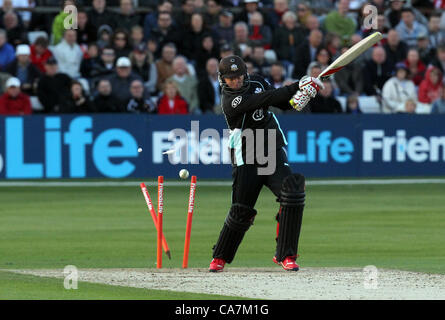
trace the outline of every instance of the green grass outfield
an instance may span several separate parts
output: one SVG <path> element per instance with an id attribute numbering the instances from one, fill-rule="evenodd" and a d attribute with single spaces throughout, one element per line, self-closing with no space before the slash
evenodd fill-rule
<path id="1" fill-rule="evenodd" d="M 81 268 L 154 268 L 156 260 L 156 233 L 139 187 L 130 187 L 0 187 L 0 269 L 47 268 L 64 268 L 67 264 Z M 305 267 L 362 267 L 373 264 L 378 267 L 445 274 L 445 184 L 404 185 L 360 185 L 308 186 L 306 205 L 301 237 L 299 264 Z M 231 187 L 200 187 L 198 182 L 190 250 L 189 267 L 207 268 L 211 258 L 212 247 L 216 240 L 230 204 Z M 231 267 L 273 267 L 272 258 L 274 253 L 277 203 L 270 191 L 264 188 L 256 207 L 258 211 L 254 226 L 248 232 Z M 163 268 L 179 268 L 182 262 L 188 195 L 188 186 L 165 186 L 164 231 L 172 253 L 172 260 L 163 259 Z M 0 271 L 0 299 L 70 298 L 68 293 L 58 296 L 52 288 L 55 282 L 62 288 L 60 280 L 18 275 Z M 180 297 L 173 294 L 142 289 L 110 287 L 105 285 L 88 284 L 88 292 L 73 298 L 167 299 Z M 213 296 L 184 294 L 180 299 L 211 299 Z M 156 188 L 151 184 L 149 188 L 152 199 L 156 202 Z M 42 285 L 46 288 L 39 295 L 32 290 Z"/>

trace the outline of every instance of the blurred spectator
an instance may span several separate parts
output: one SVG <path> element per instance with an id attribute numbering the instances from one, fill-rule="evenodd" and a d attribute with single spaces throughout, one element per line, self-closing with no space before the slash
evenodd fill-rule
<path id="1" fill-rule="evenodd" d="M 71 83 L 71 79 L 68 75 L 59 72 L 58 68 L 57 61 L 53 56 L 46 61 L 45 66 L 46 73 L 42 76 L 38 83 L 37 90 L 37 95 L 39 100 L 43 106 L 46 113 L 59 112 L 60 110 L 60 103 L 69 95 Z"/>
<path id="2" fill-rule="evenodd" d="M 314 61 L 310 63 L 308 67 L 308 71 L 307 75 L 308 75 L 311 77 L 317 78 L 320 74 L 322 70 L 321 66 L 315 61 Z"/>
<path id="3" fill-rule="evenodd" d="M 235 16 L 235 22 L 243 21 L 247 24 L 249 24 L 250 23 L 251 15 L 256 12 L 261 12 L 259 13 L 263 14 L 263 10 L 259 7 L 259 1 L 257 0 L 244 0 L 240 6 L 241 7 L 241 11 Z M 266 22 L 265 20 L 265 24 L 266 24 L 270 23 L 268 21 Z"/>
<path id="4" fill-rule="evenodd" d="M 176 83 L 170 79 L 165 82 L 163 93 L 160 98 L 158 102 L 158 114 L 188 114 L 188 106 L 186 100 L 180 96 L 178 88 Z"/>
<path id="5" fill-rule="evenodd" d="M 2 29 L 0 29 L 0 68 L 2 71 L 5 67 L 7 65 L 15 59 L 15 51 L 12 45 L 7 42 L 8 41 L 6 31 Z"/>
<path id="6" fill-rule="evenodd" d="M 409 100 L 406 100 L 403 106 L 403 108 L 398 110 L 398 113 L 414 114 L 416 113 L 417 105 L 416 101 L 412 99 L 407 99 Z"/>
<path id="7" fill-rule="evenodd" d="M 358 96 L 357 94 L 352 94 L 348 96 L 346 100 L 346 113 L 351 114 L 361 114 L 362 112 L 360 108 Z"/>
<path id="8" fill-rule="evenodd" d="M 364 83 L 362 71 L 362 66 L 359 61 L 354 60 L 339 71 L 334 75 L 335 81 L 340 91 L 340 95 L 360 95 L 363 91 L 364 87 Z M 349 48 L 344 47 L 341 52 L 343 53 Z"/>
<path id="9" fill-rule="evenodd" d="M 142 46 L 146 46 L 146 42 L 144 40 L 144 32 L 142 27 L 138 25 L 131 27 L 130 36 L 130 44 L 133 49 L 138 47 L 142 45 Z"/>
<path id="10" fill-rule="evenodd" d="M 109 25 L 113 30 L 116 26 L 115 24 L 116 20 L 116 14 L 112 11 L 108 10 L 106 7 L 106 0 L 92 0 L 92 7 L 88 14 L 88 19 L 97 31 L 103 25 Z"/>
<path id="11" fill-rule="evenodd" d="M 318 95 L 309 102 L 309 108 L 312 113 L 342 113 L 343 111 L 340 103 L 334 98 L 333 93 L 333 86 L 330 80 L 323 81 L 324 88 L 320 90 Z"/>
<path id="12" fill-rule="evenodd" d="M 174 19 L 178 23 L 178 27 L 182 30 L 184 30 L 188 25 L 189 27 L 192 14 L 195 12 L 195 0 L 181 0 L 182 5 L 181 6 L 181 10 L 177 11 L 176 12 Z"/>
<path id="13" fill-rule="evenodd" d="M 30 50 L 29 46 L 25 44 L 17 45 L 16 54 L 16 59 L 7 66 L 5 71 L 15 77 L 19 79 L 21 83 L 21 91 L 28 95 L 35 95 L 37 83 L 41 75 L 40 71 L 31 63 L 30 58 Z"/>
<path id="14" fill-rule="evenodd" d="M 145 46 L 142 44 L 138 47 L 136 47 L 130 55 L 130 59 L 132 64 L 133 71 L 141 77 L 144 85 L 148 93 L 155 92 L 156 88 L 157 79 L 157 75 L 156 64 L 155 66 L 153 55 L 149 53 Z"/>
<path id="15" fill-rule="evenodd" d="M 121 57 L 117 59 L 116 66 L 116 71 L 111 75 L 107 77 L 112 85 L 112 91 L 114 96 L 118 99 L 121 104 L 123 104 L 130 99 L 130 85 L 134 80 L 138 80 L 142 81 L 141 77 L 132 71 L 132 67 L 130 59 L 126 57 Z"/>
<path id="16" fill-rule="evenodd" d="M 245 60 L 245 61 L 247 68 L 247 73 L 250 75 L 255 73 L 253 62 L 249 59 L 250 60 Z"/>
<path id="17" fill-rule="evenodd" d="M 338 34 L 344 42 L 348 41 L 351 35 L 355 33 L 356 27 L 356 22 L 351 18 L 347 15 L 349 10 L 349 0 L 339 0 L 337 9 L 330 12 L 326 17 L 324 21 L 324 26 L 327 32 L 330 32 Z"/>
<path id="18" fill-rule="evenodd" d="M 410 72 L 410 76 L 416 86 L 419 86 L 424 77 L 426 69 L 425 65 L 420 58 L 418 50 L 414 48 L 410 48 L 407 54 L 407 57 L 404 62 L 407 67 L 409 68 Z"/>
<path id="19" fill-rule="evenodd" d="M 312 15 L 311 6 L 313 4 L 305 1 L 300 1 L 298 4 L 296 9 L 297 19 L 298 24 L 302 26 L 306 25 L 307 19 Z"/>
<path id="20" fill-rule="evenodd" d="M 220 49 L 220 54 L 219 58 L 221 59 L 227 56 L 233 55 L 234 53 L 234 51 L 230 45 L 226 44 L 224 44 Z"/>
<path id="21" fill-rule="evenodd" d="M 89 98 L 85 93 L 83 88 L 80 82 L 75 80 L 71 82 L 70 91 L 70 95 L 63 100 L 60 105 L 59 113 L 88 113 L 93 112 L 93 106 L 90 102 Z"/>
<path id="22" fill-rule="evenodd" d="M 198 74 L 205 73 L 207 61 L 211 58 L 219 59 L 219 47 L 215 45 L 213 38 L 210 34 L 203 35 L 199 49 L 196 54 L 196 69 Z"/>
<path id="23" fill-rule="evenodd" d="M 431 63 L 434 58 L 435 52 L 431 47 L 429 43 L 429 38 L 427 34 L 420 34 L 417 39 L 417 48 L 421 61 L 427 66 Z"/>
<path id="24" fill-rule="evenodd" d="M 100 54 L 97 58 L 93 58 L 89 60 L 83 60 L 81 66 L 82 76 L 90 80 L 90 86 L 94 88 L 94 83 L 100 78 L 110 75 L 115 72 L 114 64 L 115 58 L 114 49 L 110 47 L 106 47 L 101 50 Z"/>
<path id="25" fill-rule="evenodd" d="M 445 114 L 445 84 L 443 84 L 440 91 L 440 97 L 435 101 L 433 103 L 431 111 L 432 114 Z"/>
<path id="26" fill-rule="evenodd" d="M 364 65 L 362 71 L 364 78 L 364 91 L 366 95 L 375 95 L 377 91 L 382 89 L 384 84 L 390 78 L 393 69 L 389 63 L 386 58 L 386 54 L 385 50 L 381 47 L 373 47 L 372 50 L 372 54 L 371 59 L 367 60 Z"/>
<path id="27" fill-rule="evenodd" d="M 1 5 L 0 12 L 0 27 L 4 29 L 4 15 L 7 13 L 12 13 L 16 15 L 18 19 L 20 25 L 23 25 L 23 22 L 22 17 L 19 12 L 18 12 L 13 8 L 15 7 L 19 7 L 21 6 L 14 5 L 12 0 L 0 0 L 0 7 Z M 22 5 L 26 2 L 27 3 L 28 1 L 24 1 L 20 0 L 20 1 Z"/>
<path id="28" fill-rule="evenodd" d="M 265 57 L 265 52 L 264 47 L 258 44 L 254 46 L 253 45 L 251 59 L 254 68 L 254 72 L 259 74 L 264 77 L 267 77 L 269 74 L 271 65 L 267 61 Z"/>
<path id="29" fill-rule="evenodd" d="M 134 9 L 132 0 L 120 0 L 120 5 L 118 13 L 117 12 L 116 28 L 122 29 L 129 33 L 130 33 L 132 27 L 141 24 L 141 19 L 140 15 L 136 13 Z"/>
<path id="30" fill-rule="evenodd" d="M 441 30 L 440 25 L 441 14 L 437 12 L 433 12 L 430 17 L 429 20 L 428 26 L 429 42 L 431 47 L 433 48 L 437 48 L 439 44 L 444 43 L 445 43 L 445 30 Z M 445 4 L 445 1 L 442 2 Z"/>
<path id="31" fill-rule="evenodd" d="M 50 58 L 52 55 L 51 51 L 48 48 L 49 42 L 47 38 L 41 36 L 37 38 L 31 46 L 30 48 L 31 56 L 30 54 L 31 63 L 37 67 L 39 69 L 41 73 L 45 73 L 45 67 L 44 67 L 46 60 Z"/>
<path id="32" fill-rule="evenodd" d="M 282 87 L 285 80 L 285 71 L 283 66 L 280 62 L 276 62 L 271 65 L 269 75 L 267 78 L 273 88 L 278 88 Z"/>
<path id="33" fill-rule="evenodd" d="M 121 57 L 128 57 L 132 49 L 131 49 L 127 32 L 125 30 L 121 29 L 117 29 L 114 34 L 113 36 L 112 45 L 115 51 L 115 54 L 117 59 Z"/>
<path id="34" fill-rule="evenodd" d="M 310 3 L 310 7 L 313 9 L 318 11 L 329 10 L 333 9 L 334 7 L 335 0 L 311 0 Z M 307 3 L 306 1 L 298 0 L 289 0 L 289 6 L 292 11 L 298 10 L 298 4 L 303 3 Z"/>
<path id="35" fill-rule="evenodd" d="M 20 81 L 18 78 L 12 77 L 7 80 L 6 85 L 6 91 L 0 98 L 0 115 L 28 115 L 32 113 L 31 103 L 29 96 L 21 92 L 20 87 Z"/>
<path id="36" fill-rule="evenodd" d="M 332 61 L 331 62 L 332 58 L 329 51 L 324 47 L 319 47 L 317 50 L 316 55 L 316 59 L 315 61 L 320 65 L 322 70 L 326 69 Z"/>
<path id="37" fill-rule="evenodd" d="M 311 31 L 316 29 L 320 29 L 320 23 L 317 16 L 313 15 L 311 15 L 307 17 L 306 22 L 303 27 L 304 27 L 303 29 L 305 33 L 305 35 L 309 35 Z"/>
<path id="38" fill-rule="evenodd" d="M 99 27 L 97 34 L 97 43 L 100 49 L 112 45 L 112 39 L 113 33 L 112 28 L 108 25 L 103 25 Z"/>
<path id="39" fill-rule="evenodd" d="M 384 14 L 385 8 L 386 10 L 385 0 L 372 0 L 368 3 L 376 7 L 378 11 L 378 14 Z"/>
<path id="40" fill-rule="evenodd" d="M 249 35 L 248 26 L 245 22 L 241 21 L 238 21 L 234 26 L 235 37 L 234 40 L 233 45 L 235 53 L 243 58 L 249 57 L 251 54 L 251 47 L 254 43 L 249 39 Z"/>
<path id="41" fill-rule="evenodd" d="M 379 43 L 385 43 L 386 39 L 385 39 L 388 32 L 391 28 L 389 23 L 387 19 L 383 14 L 379 14 L 377 17 L 377 29 L 370 28 L 368 29 L 364 28 L 364 26 L 363 21 L 360 25 L 362 26 L 360 34 L 365 38 L 366 37 L 377 31 L 378 32 L 379 32 L 383 35 L 383 39 L 379 41 L 381 42 Z M 366 2 L 365 5 L 367 5 Z M 368 13 L 371 14 L 371 12 Z"/>
<path id="42" fill-rule="evenodd" d="M 418 101 L 422 103 L 431 104 L 440 97 L 440 90 L 442 86 L 442 76 L 443 76 L 438 68 L 433 66 L 429 66 L 426 72 L 425 77 L 422 81 L 419 86 L 418 95 Z"/>
<path id="43" fill-rule="evenodd" d="M 97 84 L 97 94 L 93 101 L 94 109 L 97 112 L 123 112 L 123 107 L 121 104 L 112 93 L 112 87 L 110 81 L 107 79 L 101 79 Z"/>
<path id="44" fill-rule="evenodd" d="M 288 0 L 274 0 L 273 3 L 273 9 L 268 12 L 268 20 L 273 30 L 277 27 L 282 25 L 283 20 L 282 19 L 283 15 L 287 12 L 292 12 L 289 9 L 288 4 Z M 295 18 L 296 20 L 296 15 Z"/>
<path id="45" fill-rule="evenodd" d="M 306 71 L 308 66 L 312 61 L 316 60 L 316 53 L 318 49 L 321 45 L 323 40 L 323 35 L 320 30 L 313 30 L 310 34 L 307 40 L 298 46 L 296 52 L 293 63 L 294 63 L 294 67 L 292 75 L 292 78 L 299 79 L 306 75 Z"/>
<path id="46" fill-rule="evenodd" d="M 264 25 L 264 21 L 263 16 L 260 12 L 253 12 L 250 17 L 250 23 L 248 24 L 249 30 L 249 39 L 253 41 L 262 45 L 266 49 L 270 49 L 272 42 L 272 33 L 271 29 L 268 25 Z"/>
<path id="47" fill-rule="evenodd" d="M 196 55 L 198 51 L 201 46 L 202 37 L 206 34 L 207 30 L 204 24 L 204 19 L 202 14 L 198 13 L 192 13 L 190 21 L 190 25 L 186 26 L 186 28 L 182 36 L 182 43 L 180 52 L 190 60 L 196 60 Z"/>
<path id="48" fill-rule="evenodd" d="M 219 61 L 215 58 L 210 58 L 206 64 L 206 73 L 199 77 L 198 88 L 198 94 L 200 109 L 203 114 L 207 112 L 211 113 L 215 112 L 217 113 L 221 113 L 220 108 L 220 86 L 218 78 L 218 69 Z"/>
<path id="49" fill-rule="evenodd" d="M 83 57 L 83 53 L 80 47 L 77 43 L 77 35 L 76 30 L 72 29 L 66 29 L 62 41 L 53 48 L 52 52 L 58 63 L 60 72 L 65 73 L 72 78 L 76 78 L 80 77 L 80 65 Z"/>
<path id="50" fill-rule="evenodd" d="M 62 3 L 61 10 L 54 19 L 52 25 L 51 35 L 52 37 L 52 45 L 57 45 L 62 39 L 64 35 L 66 29 L 65 26 L 65 20 L 70 14 L 67 9 L 67 12 L 65 12 L 65 8 L 68 6 L 75 6 L 75 1 L 73 0 L 63 0 Z"/>
<path id="51" fill-rule="evenodd" d="M 395 66 L 397 62 L 405 60 L 407 54 L 408 48 L 405 43 L 401 41 L 398 33 L 394 28 L 388 31 L 387 39 L 387 43 L 383 46 L 385 50 L 388 62 L 391 66 L 392 69 Z"/>
<path id="52" fill-rule="evenodd" d="M 339 56 L 340 52 L 339 52 L 342 45 L 342 41 L 338 35 L 334 33 L 327 33 L 325 37 L 324 46 L 328 51 L 331 58 L 331 59 L 335 59 Z"/>
<path id="53" fill-rule="evenodd" d="M 182 42 L 180 30 L 182 29 L 177 29 L 172 23 L 172 18 L 170 13 L 166 12 L 160 12 L 158 16 L 158 26 L 151 30 L 150 37 L 151 39 L 155 40 L 158 45 L 158 54 L 160 53 L 165 44 L 170 42 L 175 43 L 176 47 Z"/>
<path id="54" fill-rule="evenodd" d="M 97 65 L 100 63 L 99 50 L 97 44 L 93 42 L 88 45 L 88 48 L 86 54 L 82 60 L 80 67 L 80 72 L 82 77 L 92 80 L 92 70 L 98 67 Z M 92 87 L 91 83 L 89 87 Z"/>
<path id="55" fill-rule="evenodd" d="M 77 43 L 80 45 L 86 45 L 97 40 L 97 30 L 91 23 L 88 19 L 88 15 L 86 11 L 83 9 L 78 9 L 77 22 Z"/>
<path id="56" fill-rule="evenodd" d="M 384 13 L 388 20 L 391 28 L 396 28 L 396 27 L 401 21 L 402 11 L 404 8 L 404 0 L 391 0 L 389 1 L 390 5 L 390 9 L 389 7 Z M 411 9 L 415 16 L 415 20 L 419 22 L 424 25 L 427 25 L 427 20 L 417 9 L 407 6 Z"/>
<path id="57" fill-rule="evenodd" d="M 443 44 L 442 44 L 437 47 L 436 56 L 433 60 L 432 64 L 438 68 L 442 72 L 440 73 L 445 74 L 445 43 Z"/>
<path id="58" fill-rule="evenodd" d="M 14 47 L 20 44 L 28 42 L 27 41 L 27 34 L 25 28 L 21 25 L 19 23 L 18 17 L 15 13 L 11 12 L 6 12 L 3 18 L 3 22 L 6 33 L 7 31 L 8 42 L 14 46 Z"/>
<path id="59" fill-rule="evenodd" d="M 220 3 L 220 1 L 214 0 L 208 0 L 206 6 L 206 10 L 204 14 L 204 16 L 205 24 L 210 27 L 217 25 L 219 22 L 219 17 L 223 9 L 223 8 Z"/>
<path id="60" fill-rule="evenodd" d="M 223 10 L 219 15 L 218 25 L 217 23 L 212 29 L 213 33 L 216 35 L 219 42 L 222 43 L 224 42 L 228 44 L 233 43 L 234 39 L 233 14 L 229 11 L 227 10 Z"/>
<path id="61" fill-rule="evenodd" d="M 149 13 L 145 16 L 143 25 L 144 31 L 144 36 L 146 40 L 150 38 L 151 36 L 151 30 L 157 28 L 158 26 L 158 19 L 159 13 L 163 12 L 167 12 L 171 15 L 172 14 L 173 6 L 172 2 L 171 2 L 167 0 L 160 0 L 157 5 L 157 10 L 155 10 Z"/>
<path id="62" fill-rule="evenodd" d="M 405 102 L 409 99 L 417 100 L 416 88 L 413 82 L 409 78 L 409 70 L 404 63 L 397 63 L 396 68 L 395 75 L 392 77 L 384 84 L 382 92 L 383 106 L 383 113 L 392 113 L 397 112 L 404 109 Z"/>
<path id="63" fill-rule="evenodd" d="M 188 105 L 188 109 L 190 113 L 194 113 L 199 110 L 199 102 L 197 88 L 198 82 L 196 76 L 188 74 L 187 66 L 187 62 L 185 58 L 181 56 L 177 56 L 173 61 L 172 65 L 174 73 L 169 79 L 175 82 L 179 91 L 180 95 L 186 100 Z"/>
<path id="64" fill-rule="evenodd" d="M 276 53 L 279 60 L 285 60 L 290 63 L 294 59 L 296 55 L 296 49 L 298 45 L 304 41 L 305 37 L 303 29 L 297 26 L 296 16 L 292 11 L 288 11 L 282 15 L 282 25 L 276 28 L 273 39 L 273 48 Z"/>
<path id="65" fill-rule="evenodd" d="M 157 90 L 161 91 L 163 87 L 164 81 L 174 74 L 172 64 L 177 52 L 176 47 L 173 43 L 167 43 L 162 49 L 162 55 L 160 59 L 156 61 L 157 77 L 157 84 L 156 86 Z"/>
<path id="66" fill-rule="evenodd" d="M 139 80 L 133 80 L 130 85 L 130 92 L 131 96 L 126 106 L 126 111 L 134 113 L 156 113 L 156 107 L 151 100 L 150 95 L 147 90 L 145 90 L 143 83 Z"/>
<path id="67" fill-rule="evenodd" d="M 415 20 L 415 16 L 413 10 L 410 8 L 404 8 L 402 10 L 400 23 L 395 28 L 399 34 L 401 40 L 405 42 L 409 46 L 415 46 L 417 41 L 417 37 L 421 34 L 427 34 L 427 28 L 419 22 Z"/>

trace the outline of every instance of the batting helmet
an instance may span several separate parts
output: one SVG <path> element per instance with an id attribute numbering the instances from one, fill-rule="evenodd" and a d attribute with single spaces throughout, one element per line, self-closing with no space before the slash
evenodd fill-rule
<path id="1" fill-rule="evenodd" d="M 219 75 L 222 79 L 227 78 L 232 78 L 239 77 L 239 76 L 247 74 L 247 67 L 245 63 L 241 57 L 235 55 L 231 55 L 226 57 L 222 59 L 221 60 L 219 64 Z"/>

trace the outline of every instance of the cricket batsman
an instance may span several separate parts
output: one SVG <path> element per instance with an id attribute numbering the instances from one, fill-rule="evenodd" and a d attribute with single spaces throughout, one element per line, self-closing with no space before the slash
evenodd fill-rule
<path id="1" fill-rule="evenodd" d="M 221 59 L 219 66 L 219 79 L 222 90 L 221 106 L 228 126 L 230 130 L 229 145 L 231 149 L 232 171 L 232 203 L 217 241 L 213 249 L 213 259 L 210 264 L 209 271 L 214 272 L 222 271 L 226 263 L 231 263 L 245 234 L 253 222 L 257 212 L 254 208 L 261 189 L 265 185 L 274 193 L 280 206 L 276 219 L 278 223 L 277 228 L 276 250 L 273 261 L 285 270 L 292 271 L 298 271 L 300 266 L 296 263 L 298 244 L 305 200 L 305 179 L 302 174 L 292 173 L 288 163 L 285 147 L 287 143 L 286 139 L 274 114 L 267 109 L 272 106 L 285 110 L 293 108 L 300 112 L 323 86 L 320 80 L 307 76 L 303 77 L 300 81 L 274 90 L 265 79 L 258 75 L 249 75 L 244 60 L 238 56 L 232 55 Z M 276 164 L 274 172 L 267 175 L 259 174 L 259 168 L 265 165 L 258 161 L 247 161 L 247 155 L 252 149 L 263 148 L 262 152 L 275 145 L 276 157 Z M 275 141 L 267 141 L 268 134 L 264 133 L 263 145 L 258 145 L 257 136 L 261 130 L 256 129 L 272 130 L 276 130 Z M 249 130 L 254 133 L 255 142 L 253 146 L 247 146 L 248 142 L 243 133 Z M 257 155 L 256 150 L 252 153 Z"/>

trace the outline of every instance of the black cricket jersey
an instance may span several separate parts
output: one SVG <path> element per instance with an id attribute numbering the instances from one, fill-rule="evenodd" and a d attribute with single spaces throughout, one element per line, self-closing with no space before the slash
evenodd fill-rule
<path id="1" fill-rule="evenodd" d="M 226 84 L 222 90 L 221 105 L 228 126 L 230 130 L 229 146 L 231 149 L 231 155 L 232 165 L 239 166 L 250 162 L 246 160 L 246 138 L 247 134 L 246 129 L 253 133 L 255 144 L 248 149 L 256 155 L 257 142 L 257 133 L 256 129 L 264 129 L 263 133 L 264 142 L 262 154 L 266 154 L 268 149 L 268 144 L 271 143 L 268 139 L 268 129 L 275 130 L 276 142 L 275 140 L 276 149 L 279 149 L 287 145 L 287 141 L 273 112 L 268 110 L 271 106 L 286 110 L 292 109 L 289 101 L 298 89 L 298 81 L 291 85 L 276 89 L 271 86 L 264 78 L 258 75 L 251 75 L 245 82 L 242 88 L 238 90 L 232 90 Z"/>

